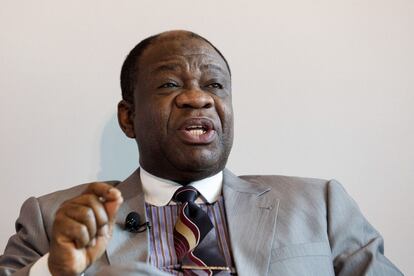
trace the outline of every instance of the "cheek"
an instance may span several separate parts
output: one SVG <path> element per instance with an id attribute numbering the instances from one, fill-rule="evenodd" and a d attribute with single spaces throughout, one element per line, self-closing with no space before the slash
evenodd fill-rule
<path id="1" fill-rule="evenodd" d="M 138 128 L 138 131 L 144 131 L 147 136 L 146 139 L 150 139 L 159 140 L 159 136 L 165 136 L 167 130 L 170 113 L 170 106 L 163 101 L 151 100 L 153 101 L 147 101 L 147 104 L 140 106 L 136 113 L 136 124 Z"/>
<path id="2" fill-rule="evenodd" d="M 231 102 L 231 101 L 230 97 L 229 99 L 218 101 L 216 105 L 217 112 L 220 118 L 222 125 L 223 131 L 229 132 L 227 131 L 231 130 L 232 132 L 233 126 L 233 110 Z"/>

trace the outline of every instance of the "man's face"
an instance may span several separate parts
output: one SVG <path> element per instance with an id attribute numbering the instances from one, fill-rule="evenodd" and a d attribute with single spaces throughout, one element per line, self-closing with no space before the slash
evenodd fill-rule
<path id="1" fill-rule="evenodd" d="M 134 97 L 135 116 L 133 120 L 136 139 L 139 145 L 141 166 L 151 173 L 164 178 L 185 182 L 203 178 L 216 173 L 224 168 L 232 145 L 233 137 L 233 115 L 231 99 L 231 77 L 225 63 L 218 53 L 207 43 L 200 39 L 190 37 L 184 33 L 177 32 L 159 36 L 143 53 L 138 64 L 139 72 Z"/>

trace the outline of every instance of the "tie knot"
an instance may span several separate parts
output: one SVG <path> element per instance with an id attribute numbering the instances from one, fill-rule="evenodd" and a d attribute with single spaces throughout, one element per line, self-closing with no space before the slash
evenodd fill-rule
<path id="1" fill-rule="evenodd" d="M 180 187 L 175 193 L 173 197 L 174 199 L 175 200 L 182 203 L 189 202 L 194 202 L 197 198 L 199 194 L 199 193 L 196 188 L 195 188 L 191 186 L 182 186 L 184 187 Z"/>

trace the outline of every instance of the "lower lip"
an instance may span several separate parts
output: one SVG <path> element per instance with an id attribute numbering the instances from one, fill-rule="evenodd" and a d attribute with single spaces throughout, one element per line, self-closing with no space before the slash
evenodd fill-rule
<path id="1" fill-rule="evenodd" d="M 179 130 L 178 132 L 181 139 L 185 142 L 189 144 L 197 145 L 208 144 L 212 142 L 215 138 L 216 134 L 216 130 L 209 130 L 204 133 L 200 135 L 193 135 L 189 133 L 191 132 L 184 130 Z"/>

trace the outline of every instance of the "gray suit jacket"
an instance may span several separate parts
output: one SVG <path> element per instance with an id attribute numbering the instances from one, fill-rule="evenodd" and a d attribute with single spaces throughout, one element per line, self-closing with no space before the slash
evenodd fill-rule
<path id="1" fill-rule="evenodd" d="M 225 169 L 223 184 L 223 194 L 233 258 L 239 275 L 313 275 L 317 276 L 332 275 L 403 275 L 383 254 L 383 241 L 381 236 L 365 219 L 354 202 L 347 194 L 338 182 L 303 178 L 279 176 L 247 176 L 237 177 Z M 18 275 L 27 275 L 31 265 L 39 258 L 48 252 L 54 214 L 62 202 L 79 194 L 85 189 L 85 184 L 63 191 L 57 192 L 37 198 L 30 198 L 23 204 L 20 215 L 16 223 L 16 234 L 10 238 L 3 256 L 0 256 L 0 275 L 11 275 L 14 271 Z M 94 275 L 103 267 L 108 265 L 115 266 L 148 261 L 148 237 L 146 233 L 131 233 L 124 230 L 123 225 L 126 215 L 133 210 L 145 218 L 144 196 L 138 170 L 123 182 L 112 183 L 123 193 L 124 201 L 117 215 L 117 223 L 105 254 L 86 271 L 86 275 Z"/>

